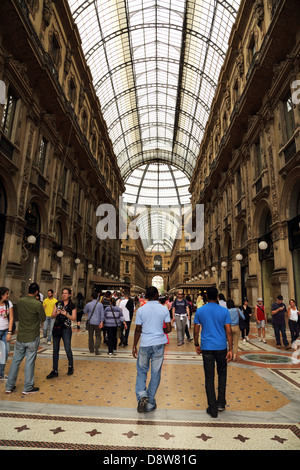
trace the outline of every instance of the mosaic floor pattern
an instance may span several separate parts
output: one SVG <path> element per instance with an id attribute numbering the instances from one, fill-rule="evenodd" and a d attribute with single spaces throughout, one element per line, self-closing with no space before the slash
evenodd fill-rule
<path id="1" fill-rule="evenodd" d="M 289 363 L 293 350 L 276 349 L 273 331 L 268 326 L 267 343 L 258 342 L 255 328 L 251 328 L 248 344 L 240 341 L 238 360 L 229 364 L 228 371 L 226 410 L 213 419 L 205 412 L 207 407 L 202 359 L 195 354 L 192 341 L 178 348 L 175 331 L 170 336 L 170 343 L 166 348 L 161 382 L 157 395 L 158 408 L 153 412 L 141 414 L 137 412 L 135 394 L 136 362 L 131 353 L 133 326 L 128 348 L 119 349 L 116 356 L 108 357 L 105 345 L 101 345 L 101 353 L 98 357 L 87 351 L 87 331 L 73 329 L 72 346 L 75 365 L 73 377 L 66 375 L 67 365 L 65 353 L 61 345 L 58 378 L 47 381 L 46 376 L 52 369 L 52 346 L 41 344 L 36 363 L 35 374 L 35 385 L 41 389 L 37 394 L 23 396 L 24 364 L 21 365 L 17 383 L 17 393 L 5 394 L 5 382 L 0 382 L 0 450 L 51 449 L 124 451 L 143 450 L 148 452 L 163 450 L 169 451 L 230 450 L 300 450 L 300 365 Z"/>

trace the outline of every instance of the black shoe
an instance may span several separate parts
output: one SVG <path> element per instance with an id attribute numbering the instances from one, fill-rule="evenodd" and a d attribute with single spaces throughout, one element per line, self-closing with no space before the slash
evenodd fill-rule
<path id="1" fill-rule="evenodd" d="M 72 366 L 69 366 L 68 370 L 67 375 L 73 375 L 74 370 Z"/>
<path id="2" fill-rule="evenodd" d="M 22 394 L 25 395 L 38 392 L 39 390 L 39 388 L 37 387 L 33 387 L 31 390 L 27 391 L 23 391 Z"/>
<path id="3" fill-rule="evenodd" d="M 145 408 L 147 403 L 148 403 L 148 397 L 141 397 L 138 403 L 137 411 L 140 413 L 145 412 Z"/>
<path id="4" fill-rule="evenodd" d="M 225 410 L 225 406 L 218 406 L 218 411 L 222 412 L 223 411 Z"/>
<path id="5" fill-rule="evenodd" d="M 211 417 L 216 418 L 217 418 L 218 414 L 216 413 L 212 413 L 209 407 L 206 409 L 207 415 L 208 413 Z"/>
<path id="6" fill-rule="evenodd" d="M 53 370 L 52 370 L 50 374 L 45 378 L 50 379 L 58 377 L 58 372 L 57 372 Z"/>

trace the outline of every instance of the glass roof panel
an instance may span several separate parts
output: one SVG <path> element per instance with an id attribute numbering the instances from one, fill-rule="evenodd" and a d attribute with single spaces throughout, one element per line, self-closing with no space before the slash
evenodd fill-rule
<path id="1" fill-rule="evenodd" d="M 69 5 L 80 34 L 83 51 L 92 74 L 94 86 L 100 102 L 102 111 L 123 178 L 128 189 L 132 171 L 146 163 L 161 162 L 181 169 L 188 179 L 192 176 L 212 101 L 215 93 L 219 75 L 225 56 L 232 27 L 240 4 L 239 0 L 69 0 Z M 143 171 L 141 176 L 135 176 L 137 186 L 145 183 Z M 142 191 L 138 191 L 138 198 L 150 205 L 147 200 Z M 170 201 L 174 198 L 165 197 Z"/>

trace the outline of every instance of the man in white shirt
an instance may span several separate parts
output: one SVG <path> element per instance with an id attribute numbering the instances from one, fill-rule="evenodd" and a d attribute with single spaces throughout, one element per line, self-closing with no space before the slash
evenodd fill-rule
<path id="1" fill-rule="evenodd" d="M 123 330 L 119 345 L 128 346 L 128 338 L 131 324 L 131 320 L 130 313 L 126 306 L 129 300 L 129 293 L 125 293 L 125 298 L 121 300 L 119 304 L 119 308 L 121 308 L 123 315 L 124 318 L 127 325 L 127 329 L 125 331 Z"/>
<path id="2" fill-rule="evenodd" d="M 147 288 L 146 295 L 147 303 L 138 309 L 135 321 L 136 325 L 132 352 L 133 357 L 137 358 L 137 374 L 135 391 L 138 404 L 137 411 L 141 413 L 144 412 L 149 412 L 156 409 L 156 402 L 155 397 L 161 378 L 161 370 L 164 358 L 164 347 L 167 342 L 167 338 L 166 334 L 170 333 L 172 328 L 170 314 L 167 308 L 158 302 L 158 291 L 156 287 L 152 286 Z M 147 376 L 151 365 L 151 378 L 147 388 L 146 386 Z M 137 344 L 141 339 L 139 350 L 137 352 Z"/>

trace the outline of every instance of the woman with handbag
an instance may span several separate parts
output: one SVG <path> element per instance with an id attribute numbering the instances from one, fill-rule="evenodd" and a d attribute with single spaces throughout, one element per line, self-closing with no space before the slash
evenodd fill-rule
<path id="1" fill-rule="evenodd" d="M 52 332 L 53 338 L 53 369 L 46 378 L 50 379 L 58 377 L 58 367 L 60 343 L 61 338 L 62 338 L 65 350 L 68 360 L 68 375 L 73 375 L 73 356 L 71 348 L 72 328 L 72 321 L 76 322 L 76 307 L 71 300 L 71 289 L 65 287 L 62 291 L 62 300 L 57 302 L 53 309 L 52 318 L 55 318 L 55 321 Z"/>
<path id="2" fill-rule="evenodd" d="M 105 326 L 108 336 L 108 355 L 111 356 L 116 353 L 117 347 L 117 342 L 118 336 L 121 337 L 122 333 L 122 324 L 124 325 L 124 329 L 127 329 L 127 325 L 125 320 L 123 316 L 122 310 L 116 306 L 116 299 L 112 297 L 110 305 L 105 308 L 104 313 L 104 322 L 100 323 L 100 328 L 104 328 L 102 327 Z"/>

